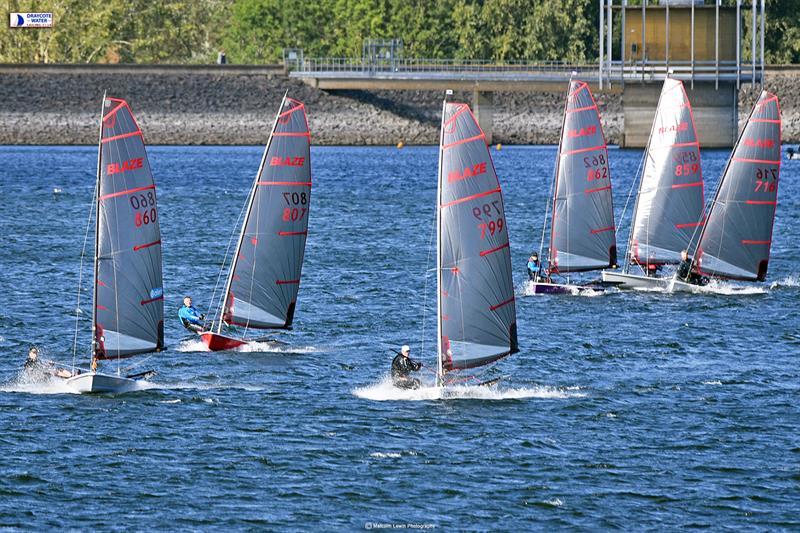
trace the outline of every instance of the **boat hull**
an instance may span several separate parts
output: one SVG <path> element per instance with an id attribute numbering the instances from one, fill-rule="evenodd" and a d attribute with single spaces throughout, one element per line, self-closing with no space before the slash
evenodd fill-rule
<path id="1" fill-rule="evenodd" d="M 247 341 L 211 332 L 205 332 L 200 335 L 203 342 L 210 351 L 220 351 L 233 350 L 247 344 Z"/>
<path id="2" fill-rule="evenodd" d="M 137 389 L 137 380 L 123 377 L 92 372 L 88 372 L 69 378 L 66 382 L 68 386 L 77 392 L 85 394 L 96 393 L 119 393 L 131 391 Z"/>
<path id="3" fill-rule="evenodd" d="M 602 282 L 612 284 L 621 289 L 644 289 L 653 290 L 662 289 L 667 290 L 673 278 L 662 278 L 642 276 L 618 272 L 602 271 Z"/>
<path id="4" fill-rule="evenodd" d="M 592 287 L 568 284 L 545 283 L 541 282 L 531 282 L 533 294 L 578 294 L 587 291 L 601 291 L 605 289 L 598 287 Z"/>

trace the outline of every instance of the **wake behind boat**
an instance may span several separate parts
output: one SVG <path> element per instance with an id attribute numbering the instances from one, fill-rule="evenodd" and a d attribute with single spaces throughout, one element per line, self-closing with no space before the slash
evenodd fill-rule
<path id="1" fill-rule="evenodd" d="M 203 342 L 210 351 L 233 350 L 252 342 L 262 342 L 267 339 L 247 337 L 250 330 L 291 329 L 298 294 L 308 227 L 311 187 L 310 156 L 310 137 L 304 104 L 285 95 L 277 114 L 259 168 L 249 194 L 245 217 L 236 247 L 230 261 L 230 267 L 218 312 L 216 328 L 200 333 Z M 230 328 L 233 333 L 223 332 L 223 326 Z M 243 328 L 241 335 L 235 328 Z"/>
<path id="2" fill-rule="evenodd" d="M 552 214 L 547 273 L 543 275 L 541 270 L 532 274 L 528 289 L 534 294 L 574 294 L 591 290 L 603 290 L 597 286 L 586 286 L 568 282 L 562 283 L 552 281 L 552 276 L 603 269 L 616 264 L 616 243 L 611 184 L 607 147 L 596 103 L 587 83 L 571 79 L 568 87 L 552 192 Z"/>
<path id="3" fill-rule="evenodd" d="M 136 389 L 140 380 L 150 377 L 152 371 L 130 376 L 122 376 L 121 359 L 164 349 L 161 239 L 155 187 L 141 132 L 127 103 L 123 100 L 103 96 L 95 198 L 95 241 L 92 319 L 93 333 L 91 371 L 77 373 L 65 383 L 79 393 L 119 393 Z M 97 371 L 101 361 L 117 361 L 117 375 Z"/>

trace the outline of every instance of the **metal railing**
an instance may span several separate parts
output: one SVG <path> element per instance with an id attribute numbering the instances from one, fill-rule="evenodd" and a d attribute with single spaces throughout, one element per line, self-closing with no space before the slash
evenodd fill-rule
<path id="1" fill-rule="evenodd" d="M 370 60 L 358 58 L 324 57 L 326 58 L 306 58 L 291 71 L 299 73 L 340 72 L 381 73 L 404 72 L 408 73 L 421 72 L 481 72 L 485 73 L 496 72 L 559 72 L 568 73 L 575 71 L 597 70 L 597 65 L 587 64 L 575 64 L 556 61 L 532 61 L 520 60 L 504 61 L 457 59 L 411 58 L 391 58 L 383 60 Z"/>
<path id="2" fill-rule="evenodd" d="M 453 75 L 480 80 L 494 79 L 511 81 L 516 80 L 541 80 L 545 81 L 567 79 L 574 73 L 585 80 L 602 78 L 602 83 L 621 84 L 628 82 L 648 82 L 662 80 L 669 76 L 686 81 L 704 81 L 748 83 L 762 83 L 763 71 L 760 67 L 753 69 L 748 65 L 731 60 L 713 61 L 683 61 L 635 60 L 606 62 L 602 73 L 599 64 L 579 64 L 556 61 L 502 61 L 412 58 L 399 58 L 373 61 L 362 59 L 328 57 L 324 58 L 306 58 L 294 65 L 291 73 L 293 77 L 406 79 L 413 78 L 447 78 Z"/>

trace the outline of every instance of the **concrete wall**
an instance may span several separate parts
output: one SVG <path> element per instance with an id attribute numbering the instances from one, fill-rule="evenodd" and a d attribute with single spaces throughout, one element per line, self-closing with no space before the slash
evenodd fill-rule
<path id="1" fill-rule="evenodd" d="M 702 147 L 711 148 L 730 147 L 736 142 L 738 128 L 738 111 L 736 86 L 732 83 L 720 83 L 718 90 L 713 82 L 696 82 L 693 90 L 687 82 L 685 89 L 692 106 L 698 137 Z M 626 147 L 644 147 L 647 143 L 662 87 L 658 84 L 641 85 L 637 84 L 627 84 L 623 92 L 624 133 L 620 144 Z"/>

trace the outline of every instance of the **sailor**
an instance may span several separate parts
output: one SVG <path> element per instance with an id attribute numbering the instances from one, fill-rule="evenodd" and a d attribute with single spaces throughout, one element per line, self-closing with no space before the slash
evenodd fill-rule
<path id="1" fill-rule="evenodd" d="M 654 277 L 659 273 L 661 269 L 661 265 L 651 263 L 647 263 L 646 265 L 646 269 L 645 269 L 647 277 Z"/>
<path id="2" fill-rule="evenodd" d="M 681 250 L 681 262 L 678 267 L 677 272 L 677 278 L 682 281 L 697 285 L 706 285 L 709 279 L 697 273 L 691 271 L 692 261 L 689 259 L 687 250 Z"/>
<path id="3" fill-rule="evenodd" d="M 62 368 L 56 368 L 50 360 L 46 362 L 39 358 L 39 349 L 35 346 L 31 346 L 29 350 L 28 357 L 24 364 L 24 371 L 32 375 L 37 373 L 41 376 L 50 375 L 66 379 L 73 376 L 72 372 Z"/>
<path id="4" fill-rule="evenodd" d="M 545 278 L 544 271 L 539 260 L 537 253 L 533 253 L 530 257 L 527 265 L 527 269 L 530 281 L 536 281 L 537 278 Z"/>
<path id="5" fill-rule="evenodd" d="M 189 330 L 199 334 L 205 331 L 203 321 L 205 318 L 205 314 L 199 314 L 195 307 L 192 304 L 192 299 L 190 296 L 186 296 L 183 300 L 183 307 L 180 308 L 178 314 L 184 327 Z"/>
<path id="6" fill-rule="evenodd" d="M 410 376 L 411 372 L 416 372 L 422 368 L 422 363 L 412 360 L 409 356 L 411 348 L 407 345 L 403 345 L 400 352 L 395 357 L 392 362 L 391 369 L 391 374 L 394 386 L 399 388 L 408 389 L 416 389 L 420 387 L 420 383 L 418 379 Z"/>

